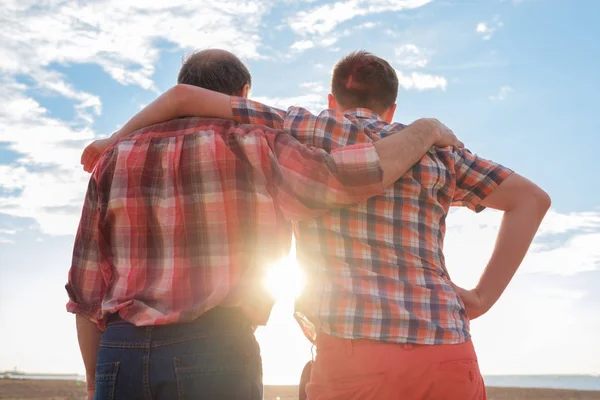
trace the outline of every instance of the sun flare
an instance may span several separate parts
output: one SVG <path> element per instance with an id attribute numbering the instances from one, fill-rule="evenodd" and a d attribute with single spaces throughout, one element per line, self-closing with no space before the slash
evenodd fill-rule
<path id="1" fill-rule="evenodd" d="M 265 279 L 265 285 L 277 301 L 281 301 L 292 300 L 301 294 L 305 282 L 304 275 L 297 262 L 294 250 L 292 246 L 292 250 L 288 256 L 270 266 Z"/>

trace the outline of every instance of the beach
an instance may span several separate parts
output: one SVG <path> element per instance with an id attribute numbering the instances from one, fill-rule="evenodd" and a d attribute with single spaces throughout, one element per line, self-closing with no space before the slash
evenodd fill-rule
<path id="1" fill-rule="evenodd" d="M 80 400 L 85 399 L 85 387 L 80 382 L 61 380 L 33 380 L 5 379 L 0 381 L 0 399 L 5 400 Z M 600 391 L 586 391 L 543 389 L 498 388 L 488 388 L 488 400 L 600 400 Z M 264 400 L 294 400 L 298 399 L 296 386 L 266 386 Z"/>

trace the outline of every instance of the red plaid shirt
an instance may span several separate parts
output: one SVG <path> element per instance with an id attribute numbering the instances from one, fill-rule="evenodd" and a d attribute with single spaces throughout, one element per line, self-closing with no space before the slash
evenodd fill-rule
<path id="1" fill-rule="evenodd" d="M 474 155 L 467 150 L 447 148 L 433 148 L 382 196 L 374 197 L 351 207 L 332 211 L 318 218 L 296 223 L 297 258 L 307 274 L 307 283 L 296 305 L 296 317 L 308 338 L 313 341 L 318 331 L 344 338 L 365 338 L 389 342 L 427 344 L 450 344 L 462 342 L 469 338 L 469 322 L 460 298 L 451 287 L 442 249 L 445 231 L 445 219 L 451 205 L 463 205 L 479 213 L 483 208 L 479 203 L 510 175 L 511 171 L 497 164 Z M 402 130 L 405 125 L 385 123 L 369 110 L 359 109 L 343 114 L 327 110 L 316 116 L 301 108 L 292 107 L 286 112 L 244 99 L 234 97 L 232 106 L 237 122 L 260 124 L 287 130 L 301 142 L 328 151 L 351 144 L 371 142 Z M 331 130 L 330 126 L 341 126 L 346 129 Z"/>
<path id="2" fill-rule="evenodd" d="M 302 145 L 290 135 L 264 127 L 237 124 L 232 121 L 199 119 L 179 119 L 144 129 L 118 141 L 102 156 L 90 180 L 77 233 L 67 288 L 70 299 L 66 310 L 84 315 L 103 328 L 108 314 L 119 312 L 121 317 L 138 326 L 165 324 L 190 321 L 215 306 L 241 306 L 250 311 L 256 324 L 266 324 L 272 304 L 263 286 L 265 268 L 288 253 L 291 241 L 291 219 L 312 218 L 332 208 L 354 203 L 383 192 L 382 175 L 377 152 L 371 144 L 350 146 L 328 154 L 320 149 L 311 149 Z"/>

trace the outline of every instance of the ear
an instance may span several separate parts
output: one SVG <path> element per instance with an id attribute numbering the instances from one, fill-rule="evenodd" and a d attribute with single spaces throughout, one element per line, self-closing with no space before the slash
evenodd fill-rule
<path id="1" fill-rule="evenodd" d="M 383 113 L 382 118 L 385 121 L 389 123 L 392 123 L 394 115 L 396 110 L 397 104 L 394 104 L 391 106 Z"/>
<path id="2" fill-rule="evenodd" d="M 337 109 L 337 103 L 333 95 L 332 94 L 328 94 L 328 109 Z"/>
<path id="3" fill-rule="evenodd" d="M 243 87 L 241 93 L 241 97 L 246 98 L 248 98 L 250 90 L 250 86 L 247 82 Z"/>

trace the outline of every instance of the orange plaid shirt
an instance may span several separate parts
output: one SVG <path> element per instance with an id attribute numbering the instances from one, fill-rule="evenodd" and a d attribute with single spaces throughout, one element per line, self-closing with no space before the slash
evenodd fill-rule
<path id="1" fill-rule="evenodd" d="M 307 276 L 307 282 L 301 297 L 297 299 L 295 316 L 309 339 L 313 341 L 319 331 L 338 337 L 354 339 L 365 338 L 389 342 L 424 344 L 451 344 L 463 342 L 469 338 L 469 322 L 461 300 L 452 287 L 442 251 L 445 231 L 445 220 L 451 205 L 465 206 L 477 212 L 484 209 L 479 203 L 512 173 L 509 169 L 474 155 L 466 149 L 433 148 L 382 196 L 374 197 L 354 206 L 330 212 L 313 220 L 296 222 L 295 227 L 298 259 Z M 285 112 L 243 98 L 233 98 L 232 106 L 235 119 L 241 123 L 261 124 L 286 130 L 302 143 L 329 151 L 350 144 L 371 142 L 401 131 L 405 126 L 401 124 L 389 124 L 367 109 L 356 109 L 343 114 L 328 109 L 316 116 L 302 108 L 292 107 Z"/>

